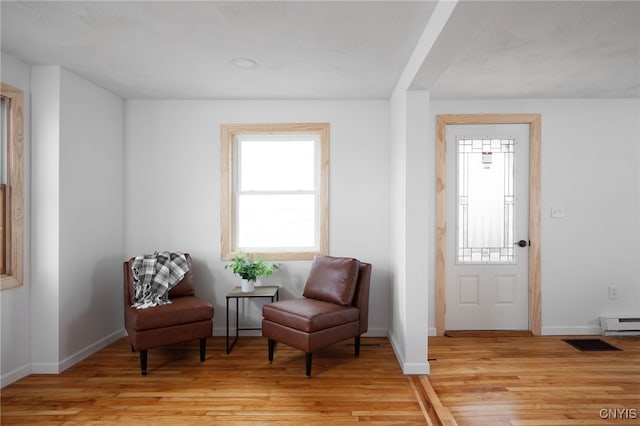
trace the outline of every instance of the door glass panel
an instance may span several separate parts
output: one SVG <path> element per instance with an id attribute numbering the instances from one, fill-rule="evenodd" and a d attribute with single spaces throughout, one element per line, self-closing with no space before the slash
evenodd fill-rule
<path id="1" fill-rule="evenodd" d="M 518 263 L 514 246 L 515 222 L 514 218 L 515 188 L 515 139 L 506 139 L 457 138 L 457 234 L 456 261 L 461 264 L 476 263 L 496 264 L 501 263 Z"/>

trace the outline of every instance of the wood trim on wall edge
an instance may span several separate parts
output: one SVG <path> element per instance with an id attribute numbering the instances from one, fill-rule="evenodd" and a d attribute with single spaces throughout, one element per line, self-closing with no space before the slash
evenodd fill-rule
<path id="1" fill-rule="evenodd" d="M 24 269 L 24 111 L 24 98 L 23 91 L 19 89 L 4 83 L 0 83 L 0 95 L 10 99 L 8 128 L 9 132 L 7 161 L 10 191 L 8 208 L 10 209 L 11 221 L 9 225 L 8 236 L 10 240 L 10 266 L 8 275 L 3 275 L 0 280 L 0 290 L 18 287 L 23 285 Z"/>

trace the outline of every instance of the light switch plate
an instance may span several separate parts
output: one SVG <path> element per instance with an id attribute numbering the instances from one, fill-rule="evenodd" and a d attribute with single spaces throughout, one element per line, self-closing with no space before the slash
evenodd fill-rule
<path id="1" fill-rule="evenodd" d="M 565 212 L 564 208 L 560 207 L 552 207 L 551 210 L 551 217 L 554 218 L 564 218 L 565 216 Z"/>

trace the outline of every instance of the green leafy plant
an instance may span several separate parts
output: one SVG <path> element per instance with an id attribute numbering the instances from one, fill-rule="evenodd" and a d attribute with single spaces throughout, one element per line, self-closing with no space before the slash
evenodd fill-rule
<path id="1" fill-rule="evenodd" d="M 230 269 L 237 275 L 244 279 L 255 282 L 259 276 L 270 277 L 274 271 L 278 269 L 278 266 L 274 264 L 267 264 L 262 258 L 256 259 L 258 260 L 251 259 L 243 253 L 238 253 L 234 258 L 230 264 L 225 265 L 225 269 Z"/>

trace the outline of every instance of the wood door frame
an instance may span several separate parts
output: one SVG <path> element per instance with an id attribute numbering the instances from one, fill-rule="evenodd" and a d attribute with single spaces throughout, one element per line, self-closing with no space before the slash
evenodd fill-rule
<path id="1" fill-rule="evenodd" d="M 529 128 L 530 147 L 529 160 L 529 237 L 530 241 L 529 254 L 528 289 L 528 316 L 529 330 L 534 335 L 541 335 L 541 250 L 540 229 L 541 207 L 540 203 L 541 185 L 541 114 L 444 114 L 437 115 L 436 142 L 436 285 L 435 297 L 436 334 L 441 337 L 445 332 L 446 272 L 446 193 L 446 125 L 502 124 L 527 124 Z"/>

